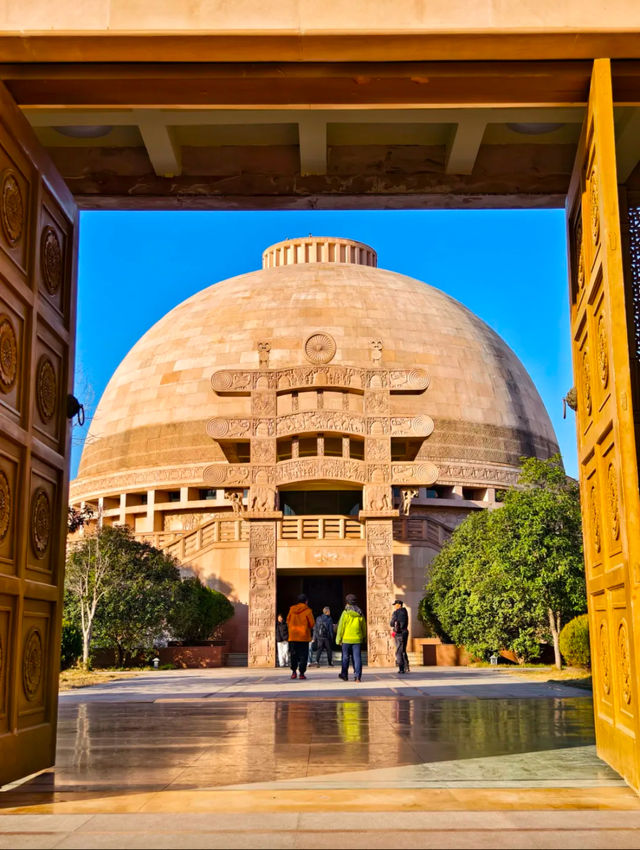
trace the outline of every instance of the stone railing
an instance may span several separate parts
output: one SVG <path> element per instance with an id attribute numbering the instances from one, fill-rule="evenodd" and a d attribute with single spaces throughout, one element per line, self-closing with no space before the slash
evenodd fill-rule
<path id="1" fill-rule="evenodd" d="M 411 542 L 432 544 L 435 548 L 441 548 L 451 535 L 452 530 L 440 522 L 426 517 L 404 516 L 393 520 L 393 535 L 395 540 L 411 543 Z"/>
<path id="2" fill-rule="evenodd" d="M 364 525 L 356 518 L 349 516 L 333 515 L 306 516 L 288 516 L 279 521 L 279 532 L 278 536 L 280 540 L 327 539 L 364 539 Z"/>

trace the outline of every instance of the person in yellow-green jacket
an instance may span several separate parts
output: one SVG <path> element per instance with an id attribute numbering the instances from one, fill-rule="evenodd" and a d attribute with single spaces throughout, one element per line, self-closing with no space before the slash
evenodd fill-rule
<path id="1" fill-rule="evenodd" d="M 339 620 L 336 637 L 336 643 L 342 647 L 342 668 L 338 678 L 348 682 L 348 674 L 350 659 L 353 664 L 355 676 L 354 681 L 361 682 L 362 670 L 361 645 L 366 639 L 367 631 L 365 618 L 361 610 L 358 606 L 356 597 L 352 594 L 348 594 L 345 599 L 346 604 Z"/>

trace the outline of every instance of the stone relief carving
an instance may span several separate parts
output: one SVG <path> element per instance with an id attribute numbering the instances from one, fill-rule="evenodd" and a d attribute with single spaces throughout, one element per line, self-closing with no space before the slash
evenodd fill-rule
<path id="1" fill-rule="evenodd" d="M 437 480 L 442 483 L 463 484 L 475 484 L 480 481 L 486 486 L 504 484 L 513 487 L 517 482 L 519 475 L 518 469 L 508 469 L 492 467 L 485 464 L 460 464 L 443 464 L 440 468 L 440 473 Z"/>
<path id="2" fill-rule="evenodd" d="M 251 441 L 250 454 L 251 462 L 257 464 L 276 464 L 276 445 L 274 440 L 260 439 L 255 439 Z"/>
<path id="3" fill-rule="evenodd" d="M 55 295 L 61 287 L 63 274 L 63 255 L 59 237 L 55 229 L 48 225 L 42 229 L 40 244 L 40 256 L 42 279 L 46 289 L 50 295 Z"/>
<path id="4" fill-rule="evenodd" d="M 366 520 L 367 574 L 368 651 L 370 663 L 374 665 L 393 663 L 393 654 L 388 624 L 393 596 L 393 525 L 391 519 Z"/>
<path id="5" fill-rule="evenodd" d="M 252 393 L 252 412 L 255 417 L 270 417 L 276 415 L 276 396 L 274 392 L 256 391 Z"/>
<path id="6" fill-rule="evenodd" d="M 247 394 L 257 388 L 284 389 L 293 389 L 316 386 L 326 386 L 341 387 L 345 389 L 365 389 L 369 391 L 387 390 L 393 392 L 422 392 L 429 386 L 429 377 L 425 369 L 364 369 L 359 367 L 322 364 L 312 366 L 300 366 L 274 370 L 268 372 L 257 370 L 221 370 L 214 373 L 211 378 L 212 387 L 217 392 Z"/>
<path id="7" fill-rule="evenodd" d="M 274 664 L 275 642 L 275 634 L 274 630 L 276 595 L 276 521 L 258 521 L 252 520 L 249 524 L 249 666 L 266 666 Z"/>
<path id="8" fill-rule="evenodd" d="M 371 351 L 371 358 L 374 363 L 379 364 L 382 358 L 382 354 L 383 346 L 382 340 L 374 340 L 376 339 L 370 341 Z"/>
<path id="9" fill-rule="evenodd" d="M 365 408 L 367 415 L 388 415 L 390 407 L 390 399 L 389 392 L 383 390 L 381 391 L 367 391 L 365 395 Z"/>
<path id="10" fill-rule="evenodd" d="M 4 471 L 0 469 L 0 541 L 4 540 L 9 530 L 12 512 L 12 495 L 9 481 Z"/>
<path id="11" fill-rule="evenodd" d="M 387 555 L 392 552 L 393 537 L 391 520 L 368 520 L 366 524 L 367 548 L 368 553 L 372 555 L 376 554 Z"/>
<path id="12" fill-rule="evenodd" d="M 274 555 L 276 551 L 276 524 L 272 521 L 260 521 L 250 521 L 249 537 L 251 557 L 257 557 L 270 555 Z"/>
<path id="13" fill-rule="evenodd" d="M 595 552 L 600 554 L 601 548 L 600 525 L 600 519 L 597 495 L 595 485 L 592 485 L 589 494 L 589 512 L 591 517 L 591 521 L 590 525 Z"/>
<path id="14" fill-rule="evenodd" d="M 15 172 L 10 168 L 6 168 L 0 176 L 0 219 L 6 239 L 11 246 L 16 245 L 23 233 L 25 222 L 25 208 L 21 190 Z"/>
<path id="15" fill-rule="evenodd" d="M 214 418 L 208 421 L 206 428 L 207 434 L 215 440 L 225 439 L 250 437 L 252 429 L 252 419 L 218 418 Z"/>
<path id="16" fill-rule="evenodd" d="M 401 489 L 401 506 L 400 511 L 403 516 L 408 516 L 410 512 L 411 503 L 419 494 L 419 489 L 417 488 L 406 487 Z"/>
<path id="17" fill-rule="evenodd" d="M 42 681 L 44 659 L 42 634 L 39 628 L 34 626 L 29 631 L 26 636 L 23 653 L 22 674 L 23 688 L 26 699 L 31 702 L 35 700 Z"/>
<path id="18" fill-rule="evenodd" d="M 364 509 L 367 511 L 388 511 L 392 510 L 392 506 L 390 496 L 390 490 L 389 486 L 370 485 L 366 485 L 364 489 Z"/>
<path id="19" fill-rule="evenodd" d="M 215 486 L 226 484 L 230 486 L 249 486 L 251 479 L 251 467 L 247 464 L 230 464 L 220 463 L 218 464 L 213 464 L 205 468 L 202 476 L 205 483 Z"/>
<path id="20" fill-rule="evenodd" d="M 57 397 L 57 380 L 54 366 L 50 358 L 45 354 L 40 357 L 38 362 L 36 374 L 36 398 L 37 406 L 41 419 L 45 424 L 49 423 L 55 414 Z"/>
<path id="21" fill-rule="evenodd" d="M 367 461 L 378 462 L 390 462 L 391 456 L 391 448 L 389 440 L 379 439 L 367 439 L 365 446 L 365 454 Z"/>
<path id="22" fill-rule="evenodd" d="M 271 512 L 277 510 L 277 493 L 275 488 L 259 485 L 255 485 L 251 487 L 250 496 L 250 510 L 256 512 Z"/>
<path id="23" fill-rule="evenodd" d="M 332 336 L 326 332 L 320 331 L 311 335 L 305 340 L 304 347 L 305 355 L 310 362 L 316 364 L 327 364 L 332 360 L 336 353 L 337 348 L 336 343 Z"/>
<path id="24" fill-rule="evenodd" d="M 309 432 L 325 431 L 343 433 L 349 433 L 361 435 L 365 433 L 365 418 L 357 414 L 330 410 L 316 410 L 285 415 L 277 418 L 276 423 L 276 435 L 298 434 Z"/>
<path id="25" fill-rule="evenodd" d="M 315 479 L 333 479 L 351 481 L 364 484 L 365 476 L 365 466 L 361 461 L 327 457 L 319 458 L 312 457 L 279 462 L 276 469 L 276 482 L 280 484 L 298 480 Z"/>
<path id="26" fill-rule="evenodd" d="M 31 538 L 32 548 L 34 553 L 38 559 L 44 558 L 49 547 L 52 521 L 51 506 L 49 496 L 44 488 L 40 487 L 35 490 L 32 498 L 31 507 Z"/>
<path id="27" fill-rule="evenodd" d="M 262 370 L 268 368 L 269 362 L 269 355 L 271 348 L 271 344 L 267 341 L 260 341 L 257 343 L 257 347 L 259 355 L 259 365 Z"/>
<path id="28" fill-rule="evenodd" d="M 577 224 L 575 236 L 575 249 L 578 260 L 577 269 L 577 281 L 578 291 L 581 291 L 584 287 L 586 278 L 585 274 L 584 251 L 582 226 L 582 222 L 580 219 Z"/>
<path id="29" fill-rule="evenodd" d="M 5 393 L 10 392 L 16 382 L 18 367 L 18 350 L 16 334 L 10 319 L 6 314 L 0 314 L 0 390 Z"/>
<path id="30" fill-rule="evenodd" d="M 393 483 L 400 484 L 405 484 L 414 483 L 424 485 L 435 483 L 439 475 L 439 469 L 434 464 L 427 462 L 422 463 L 401 463 L 392 464 L 391 469 L 391 479 Z"/>
<path id="31" fill-rule="evenodd" d="M 244 512 L 243 497 L 243 491 L 235 489 L 224 489 L 224 499 L 230 502 L 234 515 L 239 516 Z"/>

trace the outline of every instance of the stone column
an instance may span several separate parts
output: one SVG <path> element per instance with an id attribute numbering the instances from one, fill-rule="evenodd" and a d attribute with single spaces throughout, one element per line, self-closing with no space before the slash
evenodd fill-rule
<path id="1" fill-rule="evenodd" d="M 392 666 L 394 662 L 394 648 L 390 633 L 389 624 L 394 596 L 393 565 L 393 542 L 392 517 L 366 520 L 366 539 L 367 543 L 366 566 L 367 590 L 368 662 L 370 666 Z"/>
<path id="2" fill-rule="evenodd" d="M 276 576 L 277 552 L 277 520 L 272 518 L 266 519 L 250 518 L 249 523 L 249 603 L 248 667 L 273 667 L 275 663 Z"/>

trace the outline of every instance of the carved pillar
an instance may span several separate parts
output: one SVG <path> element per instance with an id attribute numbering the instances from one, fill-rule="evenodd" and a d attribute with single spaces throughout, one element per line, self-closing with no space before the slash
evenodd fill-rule
<path id="1" fill-rule="evenodd" d="M 249 522 L 249 627 L 248 642 L 249 646 L 248 661 L 249 667 L 273 667 L 275 663 L 276 574 L 277 554 L 277 520 L 251 518 Z"/>
<path id="2" fill-rule="evenodd" d="M 391 616 L 394 593 L 393 568 L 393 548 L 392 517 L 387 518 L 366 519 L 366 530 L 367 550 L 366 561 L 367 595 L 368 657 L 369 666 L 392 666 L 394 662 L 394 649 L 390 635 L 389 621 Z"/>

